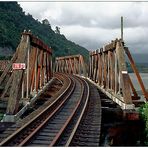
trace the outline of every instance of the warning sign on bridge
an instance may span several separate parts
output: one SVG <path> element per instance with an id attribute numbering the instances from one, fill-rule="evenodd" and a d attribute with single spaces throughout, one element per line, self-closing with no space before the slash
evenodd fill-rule
<path id="1" fill-rule="evenodd" d="M 13 70 L 17 70 L 26 69 L 25 63 L 13 63 L 12 68 Z"/>

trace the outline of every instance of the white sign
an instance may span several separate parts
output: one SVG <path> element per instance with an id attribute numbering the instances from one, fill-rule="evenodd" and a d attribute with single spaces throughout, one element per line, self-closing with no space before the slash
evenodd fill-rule
<path id="1" fill-rule="evenodd" d="M 122 71 L 122 74 L 127 74 L 129 72 L 125 71 Z"/>
<path id="2" fill-rule="evenodd" d="M 26 69 L 25 63 L 13 63 L 12 68 L 13 70 L 17 70 Z"/>

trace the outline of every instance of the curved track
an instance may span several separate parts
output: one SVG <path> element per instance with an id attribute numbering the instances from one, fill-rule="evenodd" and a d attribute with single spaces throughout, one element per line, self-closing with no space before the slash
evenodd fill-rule
<path id="1" fill-rule="evenodd" d="M 76 76 L 72 76 L 63 74 L 56 73 L 55 76 L 61 80 L 65 86 L 65 90 L 51 105 L 46 108 L 38 115 L 7 138 L 0 143 L 0 146 L 99 146 L 99 141 L 101 122 L 101 107 L 100 100 L 99 96 L 93 96 L 98 93 L 93 91 L 95 90 L 91 84 L 85 80 Z"/>
<path id="2" fill-rule="evenodd" d="M 62 80 L 65 81 L 64 86 L 64 90 L 62 94 L 58 97 L 57 97 L 55 101 L 51 103 L 52 104 L 48 106 L 40 113 L 34 118 L 28 122 L 23 126 L 20 128 L 15 132 L 0 143 L 1 146 L 21 146 L 25 145 L 27 141 L 35 135 L 46 123 L 53 115 L 53 113 L 61 107 L 64 102 L 66 102 L 67 98 L 71 95 L 75 87 L 75 82 L 73 81 L 68 77 L 64 75 L 61 76 L 63 77 Z M 58 76 L 58 77 L 62 77 L 60 76 Z"/>
<path id="3" fill-rule="evenodd" d="M 100 143 L 101 124 L 101 113 L 102 115 L 101 107 L 101 103 L 99 94 L 97 90 L 94 85 L 92 85 L 89 81 L 88 83 L 90 87 L 90 94 L 88 102 L 86 108 L 85 106 L 85 111 L 84 111 L 82 116 L 80 118 L 79 122 L 75 128 L 74 130 L 74 134 L 73 134 L 71 139 L 66 143 L 66 146 L 86 146 L 91 147 L 93 146 L 98 147 Z"/>
<path id="4" fill-rule="evenodd" d="M 62 133 L 55 142 L 50 145 L 51 146 L 66 146 L 66 145 L 70 139 L 74 138 L 73 137 L 75 126 L 77 126 L 79 123 L 80 117 L 83 116 L 84 112 L 85 109 L 89 98 L 89 92 L 90 92 L 88 83 L 84 80 L 77 77 L 74 78 L 78 79 L 80 82 L 81 80 L 81 82 L 83 86 L 83 93 L 81 99 L 80 99 L 78 104 L 77 105 L 76 109 L 73 115 L 73 117 L 69 122 L 67 125 L 67 126 L 63 131 Z"/>

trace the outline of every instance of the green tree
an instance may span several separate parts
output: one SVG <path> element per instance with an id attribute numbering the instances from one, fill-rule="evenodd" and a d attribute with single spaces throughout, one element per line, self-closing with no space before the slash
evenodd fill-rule
<path id="1" fill-rule="evenodd" d="M 29 31 L 27 30 L 31 30 L 32 33 L 37 36 L 42 40 L 49 46 L 52 47 L 53 51 L 53 55 L 54 57 L 67 55 L 70 53 L 71 55 L 78 54 L 82 54 L 88 61 L 88 50 L 78 45 L 71 41 L 66 39 L 65 35 L 60 34 L 60 27 L 56 26 L 56 33 L 52 30 L 51 26 L 46 22 L 49 20 L 44 19 L 42 22 L 38 22 L 40 21 L 34 19 L 31 14 L 28 13 L 26 16 L 25 13 L 21 7 L 19 6 L 17 2 L 0 2 L 0 47 L 5 47 L 5 46 L 9 47 L 9 46 L 15 51 L 17 46 L 18 46 L 20 40 L 21 34 L 24 30 Z M 69 49 L 69 53 L 67 51 L 67 49 Z"/>
<path id="2" fill-rule="evenodd" d="M 60 34 L 60 27 L 56 26 L 55 29 L 55 33 Z"/>

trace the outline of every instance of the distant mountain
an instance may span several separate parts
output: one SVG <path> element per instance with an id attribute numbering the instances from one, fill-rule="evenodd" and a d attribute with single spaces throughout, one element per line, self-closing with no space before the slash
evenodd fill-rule
<path id="1" fill-rule="evenodd" d="M 59 33 L 57 29 L 56 33 L 52 30 L 50 25 L 47 19 L 45 19 L 42 23 L 37 20 L 36 20 L 29 14 L 25 15 L 25 11 L 24 13 L 23 10 L 17 2 L 0 2 L 0 56 L 2 56 L 12 54 L 12 51 L 16 51 L 15 50 L 20 40 L 21 34 L 24 30 L 31 30 L 32 33 L 37 36 L 41 39 L 49 46 L 53 49 L 53 56 L 63 56 L 67 55 L 82 54 L 87 60 L 88 58 L 88 50 L 80 46 L 69 40 L 67 40 L 65 36 Z M 6 54 L 4 49 L 8 49 L 7 50 Z M 9 54 L 8 50 L 9 51 L 11 52 Z"/>

